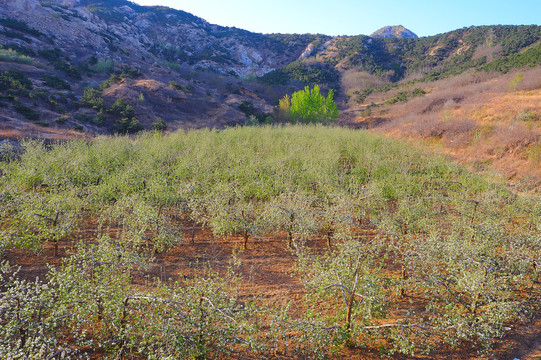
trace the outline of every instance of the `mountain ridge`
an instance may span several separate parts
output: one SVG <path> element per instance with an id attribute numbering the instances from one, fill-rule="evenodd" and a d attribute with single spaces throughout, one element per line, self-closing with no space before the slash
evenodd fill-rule
<path id="1" fill-rule="evenodd" d="M 0 70 L 8 81 L 16 80 L 10 69 L 22 72 L 21 80 L 29 85 L 16 90 L 0 87 L 0 104 L 5 110 L 0 116 L 8 129 L 31 125 L 40 128 L 78 129 L 90 133 L 125 131 L 120 112 L 115 113 L 111 108 L 119 98 L 129 105 L 140 124 L 132 129 L 150 128 L 159 117 L 168 124 L 170 129 L 194 127 L 219 127 L 242 124 L 252 115 L 261 121 L 274 117 L 273 108 L 281 97 L 307 85 L 320 84 L 323 91 L 333 88 L 341 107 L 346 108 L 364 99 L 367 92 L 378 91 L 374 86 L 392 87 L 405 79 L 438 79 L 472 69 L 507 71 L 517 65 L 530 66 L 538 61 L 537 45 L 541 40 L 541 26 L 492 26 L 465 28 L 434 36 L 417 38 L 387 38 L 362 35 L 333 37 L 319 34 L 259 34 L 235 28 L 215 25 L 184 11 L 158 6 L 142 6 L 126 0 L 58 0 L 50 1 L 24 0 L 0 0 Z M 85 95 L 89 87 L 94 88 L 96 98 L 90 99 L 104 105 L 93 104 Z"/>

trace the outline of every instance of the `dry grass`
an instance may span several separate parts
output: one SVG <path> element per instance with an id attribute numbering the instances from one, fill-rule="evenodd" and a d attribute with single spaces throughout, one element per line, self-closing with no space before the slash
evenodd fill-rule
<path id="1" fill-rule="evenodd" d="M 355 90 L 385 85 L 390 82 L 377 76 L 364 71 L 360 71 L 356 69 L 346 70 L 342 75 L 341 82 L 341 88 L 344 93 L 349 93 Z"/>
<path id="2" fill-rule="evenodd" d="M 386 93 L 370 95 L 366 101 L 382 105 L 372 111 L 371 117 L 386 120 L 374 123 L 370 118 L 360 116 L 352 122 L 359 127 L 372 127 L 391 136 L 423 141 L 427 144 L 436 144 L 455 159 L 476 168 L 498 173 L 515 184 L 516 178 L 527 179 L 529 183 L 541 183 L 541 91 L 541 67 L 506 74 L 479 72 L 468 72 L 455 77 L 434 82 L 404 86 Z M 385 105 L 385 101 L 404 90 L 410 91 L 414 88 L 421 88 L 428 92 L 425 96 L 411 99 L 405 103 L 398 103 L 391 106 Z"/>

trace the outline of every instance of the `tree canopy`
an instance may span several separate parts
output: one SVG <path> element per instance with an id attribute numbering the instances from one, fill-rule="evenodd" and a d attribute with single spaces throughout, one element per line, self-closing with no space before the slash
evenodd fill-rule
<path id="1" fill-rule="evenodd" d="M 311 90 L 308 85 L 302 90 L 293 93 L 290 98 L 288 94 L 280 102 L 280 111 L 289 114 L 290 120 L 294 123 L 326 123 L 336 121 L 339 111 L 333 99 L 334 93 L 332 89 L 328 92 L 326 99 L 320 92 L 320 87 L 316 84 Z"/>

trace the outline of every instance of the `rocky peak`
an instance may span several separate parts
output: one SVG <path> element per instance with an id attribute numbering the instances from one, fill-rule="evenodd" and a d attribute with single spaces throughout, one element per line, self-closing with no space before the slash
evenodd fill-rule
<path id="1" fill-rule="evenodd" d="M 380 29 L 370 35 L 371 37 L 392 38 L 419 38 L 416 34 L 401 25 L 395 26 L 387 26 Z"/>

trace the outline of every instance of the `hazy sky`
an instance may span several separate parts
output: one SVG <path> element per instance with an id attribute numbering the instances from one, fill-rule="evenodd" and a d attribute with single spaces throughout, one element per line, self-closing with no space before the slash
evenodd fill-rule
<path id="1" fill-rule="evenodd" d="M 261 33 L 319 33 L 329 35 L 368 35 L 385 25 L 403 25 L 420 36 L 429 36 L 473 25 L 502 25 L 541 24 L 541 0 L 364 0 L 274 0 L 270 1 L 244 0 L 133 0 L 142 5 L 163 5 L 189 12 L 214 24 L 235 27 Z"/>

